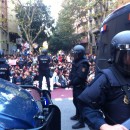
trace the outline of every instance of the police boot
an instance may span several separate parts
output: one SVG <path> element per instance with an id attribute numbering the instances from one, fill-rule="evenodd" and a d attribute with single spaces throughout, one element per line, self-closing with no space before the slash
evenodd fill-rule
<path id="1" fill-rule="evenodd" d="M 84 126 L 86 125 L 82 122 L 79 122 L 75 124 L 72 126 L 72 129 L 78 129 L 86 127 Z"/>
<path id="2" fill-rule="evenodd" d="M 48 87 L 48 91 L 51 92 L 50 87 Z"/>
<path id="3" fill-rule="evenodd" d="M 73 116 L 69 118 L 72 120 L 78 120 L 80 118 L 76 115 Z"/>

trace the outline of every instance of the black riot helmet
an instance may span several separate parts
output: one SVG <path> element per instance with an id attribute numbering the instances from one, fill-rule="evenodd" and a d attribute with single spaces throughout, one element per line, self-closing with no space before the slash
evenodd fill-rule
<path id="1" fill-rule="evenodd" d="M 81 45 L 78 45 L 74 46 L 74 47 L 71 52 L 73 57 L 74 57 L 74 60 L 79 60 L 83 58 L 85 54 L 85 48 Z"/>
<path id="2" fill-rule="evenodd" d="M 111 55 L 113 60 L 113 64 L 115 65 L 117 69 L 125 75 L 130 76 L 130 31 L 123 31 L 119 33 L 114 36 L 111 43 Z"/>
<path id="3" fill-rule="evenodd" d="M 41 53 L 43 54 L 41 55 L 47 55 L 48 52 L 47 49 L 42 49 Z"/>
<path id="4" fill-rule="evenodd" d="M 4 56 L 4 51 L 0 49 L 0 58 L 3 58 Z"/>

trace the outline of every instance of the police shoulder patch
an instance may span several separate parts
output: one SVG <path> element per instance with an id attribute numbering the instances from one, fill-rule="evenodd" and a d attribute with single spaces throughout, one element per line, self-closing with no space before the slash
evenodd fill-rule
<path id="1" fill-rule="evenodd" d="M 124 97 L 123 101 L 125 105 L 126 103 L 128 106 L 129 102 L 128 98 L 125 94 Z"/>

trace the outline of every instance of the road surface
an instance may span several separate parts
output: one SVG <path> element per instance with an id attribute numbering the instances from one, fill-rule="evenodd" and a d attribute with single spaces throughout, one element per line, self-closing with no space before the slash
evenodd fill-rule
<path id="1" fill-rule="evenodd" d="M 70 120 L 70 117 L 74 115 L 75 113 L 75 108 L 72 101 L 73 97 L 72 99 L 72 90 L 67 90 L 60 88 L 56 88 L 58 89 L 55 89 L 51 92 L 52 98 L 53 103 L 55 104 L 60 108 L 61 112 L 61 128 L 62 126 L 61 130 L 72 130 L 72 125 L 76 123 L 78 121 L 74 121 Z M 77 129 L 80 130 L 89 130 L 89 128 L 87 126 L 87 124 L 85 128 Z"/>

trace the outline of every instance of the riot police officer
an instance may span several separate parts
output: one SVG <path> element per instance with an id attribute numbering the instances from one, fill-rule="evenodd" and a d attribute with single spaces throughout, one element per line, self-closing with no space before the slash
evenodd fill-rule
<path id="1" fill-rule="evenodd" d="M 115 35 L 112 40 L 111 45 L 111 61 L 112 65 L 108 68 L 107 69 L 103 69 L 95 78 L 87 88 L 83 91 L 79 97 L 78 97 L 81 102 L 83 108 L 82 111 L 86 122 L 90 128 L 92 130 L 128 130 L 127 128 L 122 125 L 121 124 L 129 118 L 130 118 L 130 31 L 124 31 Z"/>
<path id="2" fill-rule="evenodd" d="M 42 84 L 43 76 L 45 76 L 47 84 L 48 89 L 50 92 L 50 70 L 49 66 L 51 59 L 49 55 L 47 55 L 47 49 L 43 49 L 41 52 L 42 54 L 38 56 L 39 67 L 38 71 L 39 69 L 39 88 L 42 88 Z"/>
<path id="3" fill-rule="evenodd" d="M 2 50 L 0 50 L 0 78 L 10 81 L 10 68 L 8 64 L 7 64 L 5 59 L 4 56 L 4 51 Z"/>
<path id="4" fill-rule="evenodd" d="M 80 113 L 80 108 L 77 98 L 81 93 L 84 89 L 86 82 L 87 76 L 89 72 L 89 64 L 87 59 L 85 55 L 85 48 L 81 45 L 76 45 L 72 50 L 72 55 L 74 59 L 72 63 L 72 68 L 69 76 L 70 82 L 69 84 L 73 86 L 73 102 L 76 109 L 76 114 L 72 117 L 70 118 L 73 120 L 78 120 L 78 122 L 71 127 L 74 129 L 76 129 L 85 127 L 85 125 L 82 117 Z"/>

